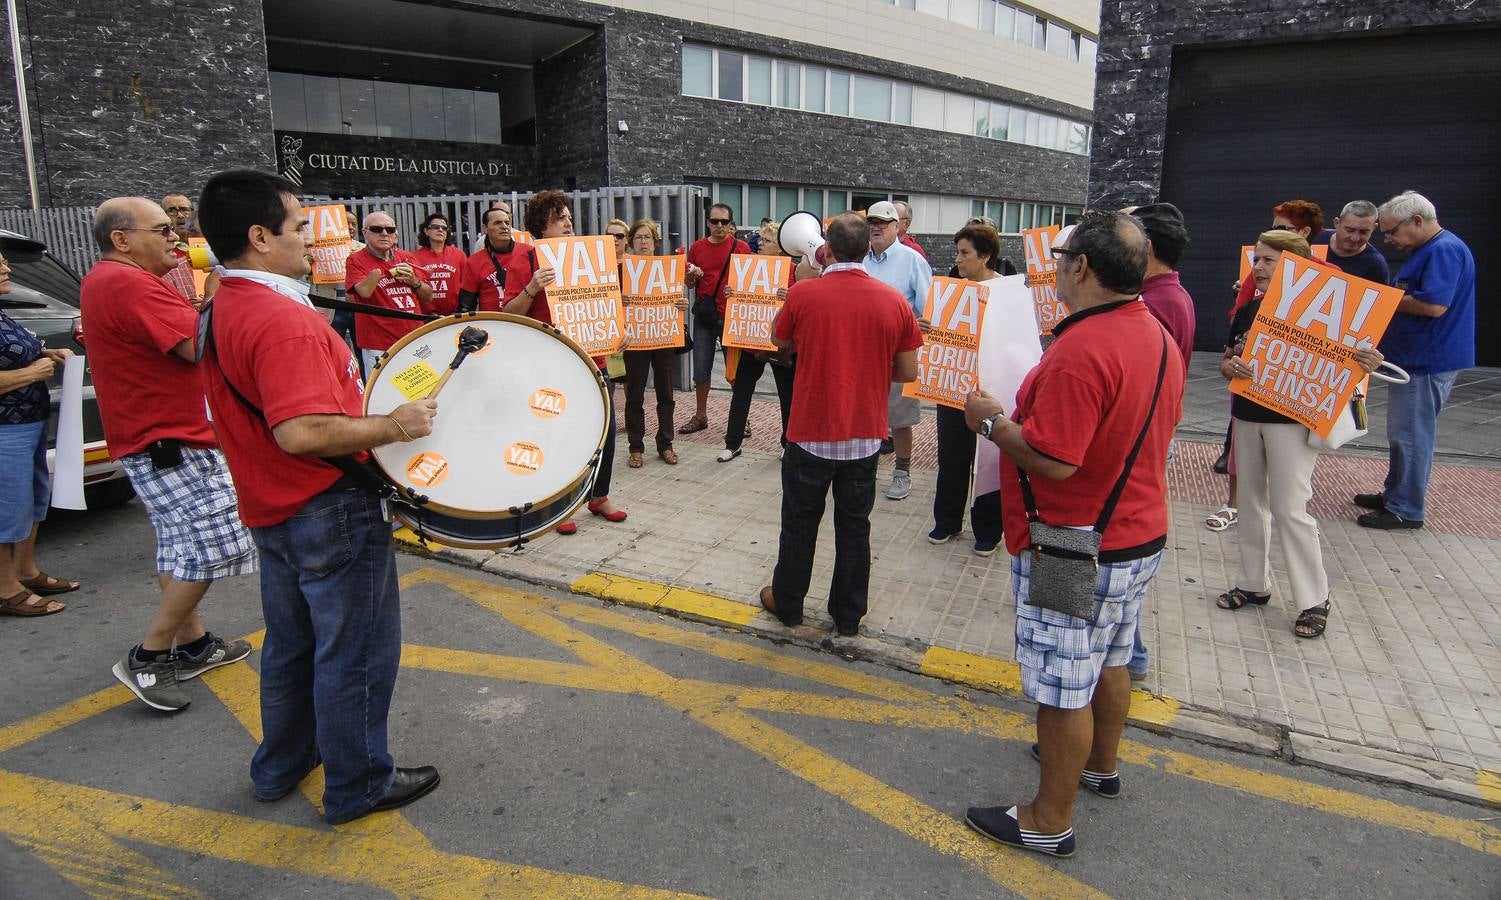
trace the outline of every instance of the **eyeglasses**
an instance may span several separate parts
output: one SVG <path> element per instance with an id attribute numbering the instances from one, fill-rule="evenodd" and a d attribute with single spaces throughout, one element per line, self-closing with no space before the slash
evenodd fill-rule
<path id="1" fill-rule="evenodd" d="M 449 231 L 448 225 L 436 224 L 430 224 L 425 227 L 429 230 Z M 394 233 L 395 229 L 393 228 L 390 230 Z"/>
<path id="2" fill-rule="evenodd" d="M 707 220 L 710 225 L 726 226 L 732 224 L 733 220 L 729 218 L 710 218 Z"/>
<path id="3" fill-rule="evenodd" d="M 170 215 L 183 214 L 190 214 L 194 211 L 192 207 L 167 207 L 164 211 Z"/>
<path id="4" fill-rule="evenodd" d="M 1409 221 L 1405 219 L 1398 222 L 1390 229 L 1380 229 L 1381 233 L 1384 237 L 1390 237 Z"/>
<path id="5" fill-rule="evenodd" d="M 371 233 L 380 234 L 396 234 L 398 230 L 396 226 L 391 226 L 369 225 L 365 229 Z"/>
<path id="6" fill-rule="evenodd" d="M 175 231 L 171 223 L 153 227 L 136 227 L 118 230 L 129 232 L 134 231 L 154 232 L 165 238 L 170 236 Z"/>
<path id="7" fill-rule="evenodd" d="M 1078 256 L 1083 255 L 1080 251 L 1075 251 L 1065 248 L 1052 248 L 1051 253 L 1056 257 Z"/>
<path id="8" fill-rule="evenodd" d="M 607 232 L 607 236 L 620 240 L 624 240 L 627 236 L 623 233 Z"/>

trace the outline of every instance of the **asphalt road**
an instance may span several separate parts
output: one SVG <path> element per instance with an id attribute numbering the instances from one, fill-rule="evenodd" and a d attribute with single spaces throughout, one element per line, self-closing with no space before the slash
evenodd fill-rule
<path id="1" fill-rule="evenodd" d="M 1129 730 L 1120 800 L 1080 793 L 1077 856 L 1063 862 L 998 848 L 971 835 L 961 822 L 965 806 L 1022 800 L 1036 785 L 1027 706 L 909 674 L 521 585 L 422 559 L 402 558 L 405 653 L 390 725 L 398 765 L 437 764 L 444 778 L 436 792 L 404 810 L 329 829 L 319 817 L 317 775 L 278 804 L 252 801 L 247 766 L 257 739 L 257 654 L 188 685 L 194 704 L 171 717 L 149 710 L 113 681 L 108 667 L 136 640 L 155 602 L 152 532 L 138 503 L 115 509 L 54 516 L 43 528 L 41 564 L 53 573 L 86 581 L 64 614 L 40 619 L 0 619 L 0 657 L 7 661 L 0 699 L 0 897 L 141 896 L 653 896 L 680 893 L 735 898 L 1086 896 L 1154 897 L 1501 896 L 1501 814 L 1277 761 Z M 216 584 L 202 609 L 215 632 L 256 639 L 261 622 L 254 578 Z"/>

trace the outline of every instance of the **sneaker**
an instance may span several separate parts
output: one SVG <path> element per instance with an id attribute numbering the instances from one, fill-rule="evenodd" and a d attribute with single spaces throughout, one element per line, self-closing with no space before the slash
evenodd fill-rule
<path id="1" fill-rule="evenodd" d="M 911 480 L 909 471 L 897 470 L 893 472 L 891 483 L 885 493 L 885 498 L 893 500 L 901 500 L 909 496 L 911 489 Z"/>
<path id="2" fill-rule="evenodd" d="M 742 452 L 741 448 L 731 449 L 726 448 L 719 453 L 717 457 L 717 462 L 722 463 L 728 462 L 740 456 Z"/>
<path id="3" fill-rule="evenodd" d="M 940 527 L 936 527 L 927 535 L 927 539 L 931 544 L 938 545 L 946 544 L 960 533 L 958 532 L 948 532 Z"/>
<path id="4" fill-rule="evenodd" d="M 1368 510 L 1377 511 L 1385 511 L 1385 506 L 1383 494 L 1379 493 L 1370 493 L 1366 494 L 1355 494 L 1351 501 L 1357 506 Z"/>
<path id="5" fill-rule="evenodd" d="M 180 681 L 197 677 L 207 671 L 245 659 L 250 653 L 252 648 L 248 641 L 240 640 L 230 642 L 209 633 L 210 643 L 201 653 L 195 656 L 181 652 L 177 653 L 177 677 Z"/>
<path id="6" fill-rule="evenodd" d="M 983 557 L 991 557 L 996 551 L 998 546 L 998 542 L 976 540 L 973 550 L 975 555 Z"/>
<path id="7" fill-rule="evenodd" d="M 1057 857 L 1071 857 L 1075 849 L 1074 831 L 1071 827 L 1060 833 L 1049 834 L 1023 829 L 1019 826 L 1018 807 L 969 808 L 966 813 L 965 821 L 974 831 L 995 842 Z"/>
<path id="8" fill-rule="evenodd" d="M 1423 527 L 1423 520 L 1406 520 L 1387 509 L 1361 514 L 1357 519 L 1357 524 L 1363 527 L 1384 530 L 1419 529 Z"/>
<path id="9" fill-rule="evenodd" d="M 1113 799 L 1120 797 L 1122 787 L 1121 780 L 1118 772 L 1107 774 L 1097 773 L 1086 769 L 1082 772 L 1079 784 L 1104 798 Z M 1035 743 L 1029 748 L 1033 759 L 1040 763 L 1040 745 Z"/>
<path id="10" fill-rule="evenodd" d="M 880 454 L 883 455 L 894 453 L 894 439 L 889 436 L 882 439 L 880 447 Z"/>
<path id="11" fill-rule="evenodd" d="M 143 664 L 135 663 L 132 649 L 112 669 L 113 675 L 143 702 L 155 709 L 166 711 L 176 711 L 184 708 L 190 704 L 190 698 L 179 688 L 175 659 L 170 657 Z"/>

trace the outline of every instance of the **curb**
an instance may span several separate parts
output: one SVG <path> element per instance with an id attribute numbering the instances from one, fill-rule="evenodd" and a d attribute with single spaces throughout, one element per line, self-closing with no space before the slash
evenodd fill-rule
<path id="1" fill-rule="evenodd" d="M 1019 664 L 888 635 L 863 633 L 855 638 L 839 638 L 824 615 L 805 612 L 805 624 L 788 628 L 747 603 L 714 594 L 597 571 L 578 578 L 564 570 L 520 554 L 421 545 L 409 530 L 402 528 L 393 536 L 404 551 L 532 584 L 749 634 L 775 642 L 825 650 L 847 659 L 868 661 L 1025 702 Z M 1429 795 L 1501 809 L 1501 772 L 1469 768 L 1294 731 L 1289 728 L 1190 705 L 1168 696 L 1133 688 L 1127 724 L 1157 733 L 1335 772 L 1380 783 L 1395 784 Z"/>

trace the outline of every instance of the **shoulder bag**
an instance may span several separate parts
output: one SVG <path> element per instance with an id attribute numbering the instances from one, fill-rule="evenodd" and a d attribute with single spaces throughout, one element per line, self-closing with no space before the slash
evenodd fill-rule
<path id="1" fill-rule="evenodd" d="M 1097 522 L 1091 530 L 1048 525 L 1042 522 L 1027 474 L 1018 467 L 1018 476 L 1028 518 L 1032 554 L 1027 605 L 1062 613 L 1095 624 L 1097 620 L 1095 596 L 1099 570 L 1099 554 L 1104 531 L 1125 488 L 1129 476 L 1154 417 L 1165 373 L 1167 346 L 1164 332 L 1162 354 L 1151 404 L 1145 421 L 1126 459 L 1122 472 L 1105 502 Z"/>

